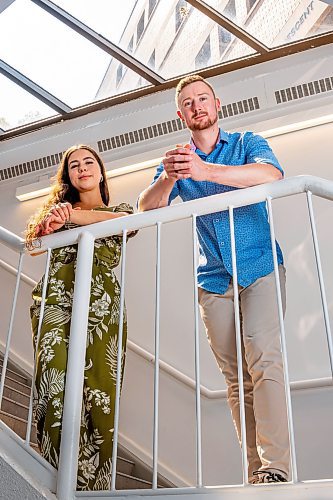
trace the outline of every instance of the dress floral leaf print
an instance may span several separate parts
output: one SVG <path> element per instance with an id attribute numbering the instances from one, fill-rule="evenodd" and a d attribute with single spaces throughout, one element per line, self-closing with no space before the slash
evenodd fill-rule
<path id="1" fill-rule="evenodd" d="M 77 486 L 79 490 L 111 489 L 111 459 L 114 423 L 114 414 L 120 302 L 120 286 L 112 269 L 119 264 L 121 252 L 121 238 L 114 236 L 96 240 L 95 244 L 91 283 L 91 293 L 88 318 L 88 330 L 82 334 L 82 341 L 86 342 L 86 353 L 80 435 Z M 39 344 L 36 344 L 43 280 L 38 283 L 33 292 L 34 303 L 31 308 L 31 314 L 34 338 L 36 369 L 36 377 L 34 391 L 34 413 L 37 426 L 37 438 L 43 455 L 53 466 L 57 468 L 60 447 L 65 377 L 75 276 L 77 245 L 52 250 L 48 287 Z M 123 375 L 127 332 L 126 312 L 124 307 L 121 380 Z M 124 204 L 104 210 L 133 212 L 132 208 Z"/>

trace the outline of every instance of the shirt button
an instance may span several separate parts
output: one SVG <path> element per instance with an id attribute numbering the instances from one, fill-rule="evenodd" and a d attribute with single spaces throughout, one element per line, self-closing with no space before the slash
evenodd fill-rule
<path id="1" fill-rule="evenodd" d="M 214 219 L 214 222 L 218 223 L 219 221 L 219 219 Z"/>
<path id="2" fill-rule="evenodd" d="M 224 242 L 221 242 L 221 246 L 224 246 Z"/>

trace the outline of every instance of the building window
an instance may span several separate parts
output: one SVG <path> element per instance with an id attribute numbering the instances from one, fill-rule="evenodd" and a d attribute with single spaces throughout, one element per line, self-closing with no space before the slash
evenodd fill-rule
<path id="1" fill-rule="evenodd" d="M 123 76 L 123 64 L 119 64 L 118 69 L 117 67 L 116 82 L 116 86 L 118 86 Z"/>
<path id="2" fill-rule="evenodd" d="M 183 0 L 179 0 L 177 3 L 175 10 L 175 27 L 176 33 L 180 27 L 187 16 L 189 12 L 189 8 L 187 4 L 187 1 Z"/>
<path id="3" fill-rule="evenodd" d="M 218 32 L 219 52 L 221 57 L 224 52 L 231 41 L 231 33 L 221 26 L 218 26 Z"/>
<path id="4" fill-rule="evenodd" d="M 236 11 L 235 0 L 229 0 L 223 12 L 223 14 L 227 17 L 232 20 L 236 19 Z"/>
<path id="5" fill-rule="evenodd" d="M 208 36 L 198 53 L 195 59 L 195 68 L 198 69 L 209 65 L 211 57 L 211 49 L 210 36 Z"/>
<path id="6" fill-rule="evenodd" d="M 148 62 L 148 67 L 153 70 L 155 69 L 155 48 L 152 53 Z"/>
<path id="7" fill-rule="evenodd" d="M 144 30 L 145 24 L 145 12 L 143 12 L 138 23 L 137 28 L 137 44 L 139 40 Z"/>
<path id="8" fill-rule="evenodd" d="M 148 19 L 149 19 L 155 6 L 157 2 L 157 0 L 149 0 L 148 9 Z"/>
<path id="9" fill-rule="evenodd" d="M 134 34 L 131 38 L 127 48 L 127 52 L 129 53 L 132 53 L 133 52 L 134 44 Z"/>
<path id="10" fill-rule="evenodd" d="M 249 12 L 257 1 L 258 0 L 248 0 L 246 1 L 247 7 L 247 12 Z"/>

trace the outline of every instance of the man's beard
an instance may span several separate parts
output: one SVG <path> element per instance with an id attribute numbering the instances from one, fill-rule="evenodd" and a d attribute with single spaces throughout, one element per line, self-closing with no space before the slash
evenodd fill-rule
<path id="1" fill-rule="evenodd" d="M 208 119 L 203 120 L 198 121 L 200 122 L 194 122 L 189 124 L 188 127 L 191 131 L 205 130 L 211 127 L 217 122 L 218 118 L 217 111 L 215 115 L 213 118 L 205 117 Z"/>

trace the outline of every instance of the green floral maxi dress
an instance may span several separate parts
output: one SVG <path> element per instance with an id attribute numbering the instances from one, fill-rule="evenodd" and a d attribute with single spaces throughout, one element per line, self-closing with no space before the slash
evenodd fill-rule
<path id="1" fill-rule="evenodd" d="M 111 488 L 111 464 L 114 418 L 120 299 L 120 286 L 112 269 L 120 263 L 122 236 L 113 236 L 96 240 L 93 260 L 86 354 L 86 359 L 81 420 L 77 488 L 81 490 L 103 490 Z M 37 427 L 37 440 L 43 457 L 57 469 L 60 448 L 62 417 L 68 346 L 74 286 L 77 249 L 77 245 L 60 248 L 52 251 L 44 314 L 38 346 L 36 344 L 43 282 L 43 278 L 36 286 L 32 294 L 34 302 L 31 308 L 31 312 L 36 368 L 36 377 L 34 389 L 34 416 Z M 109 207 L 103 210 L 133 213 L 133 208 L 125 203 L 114 207 Z M 122 376 L 123 375 L 127 328 L 125 311 L 123 329 Z"/>

